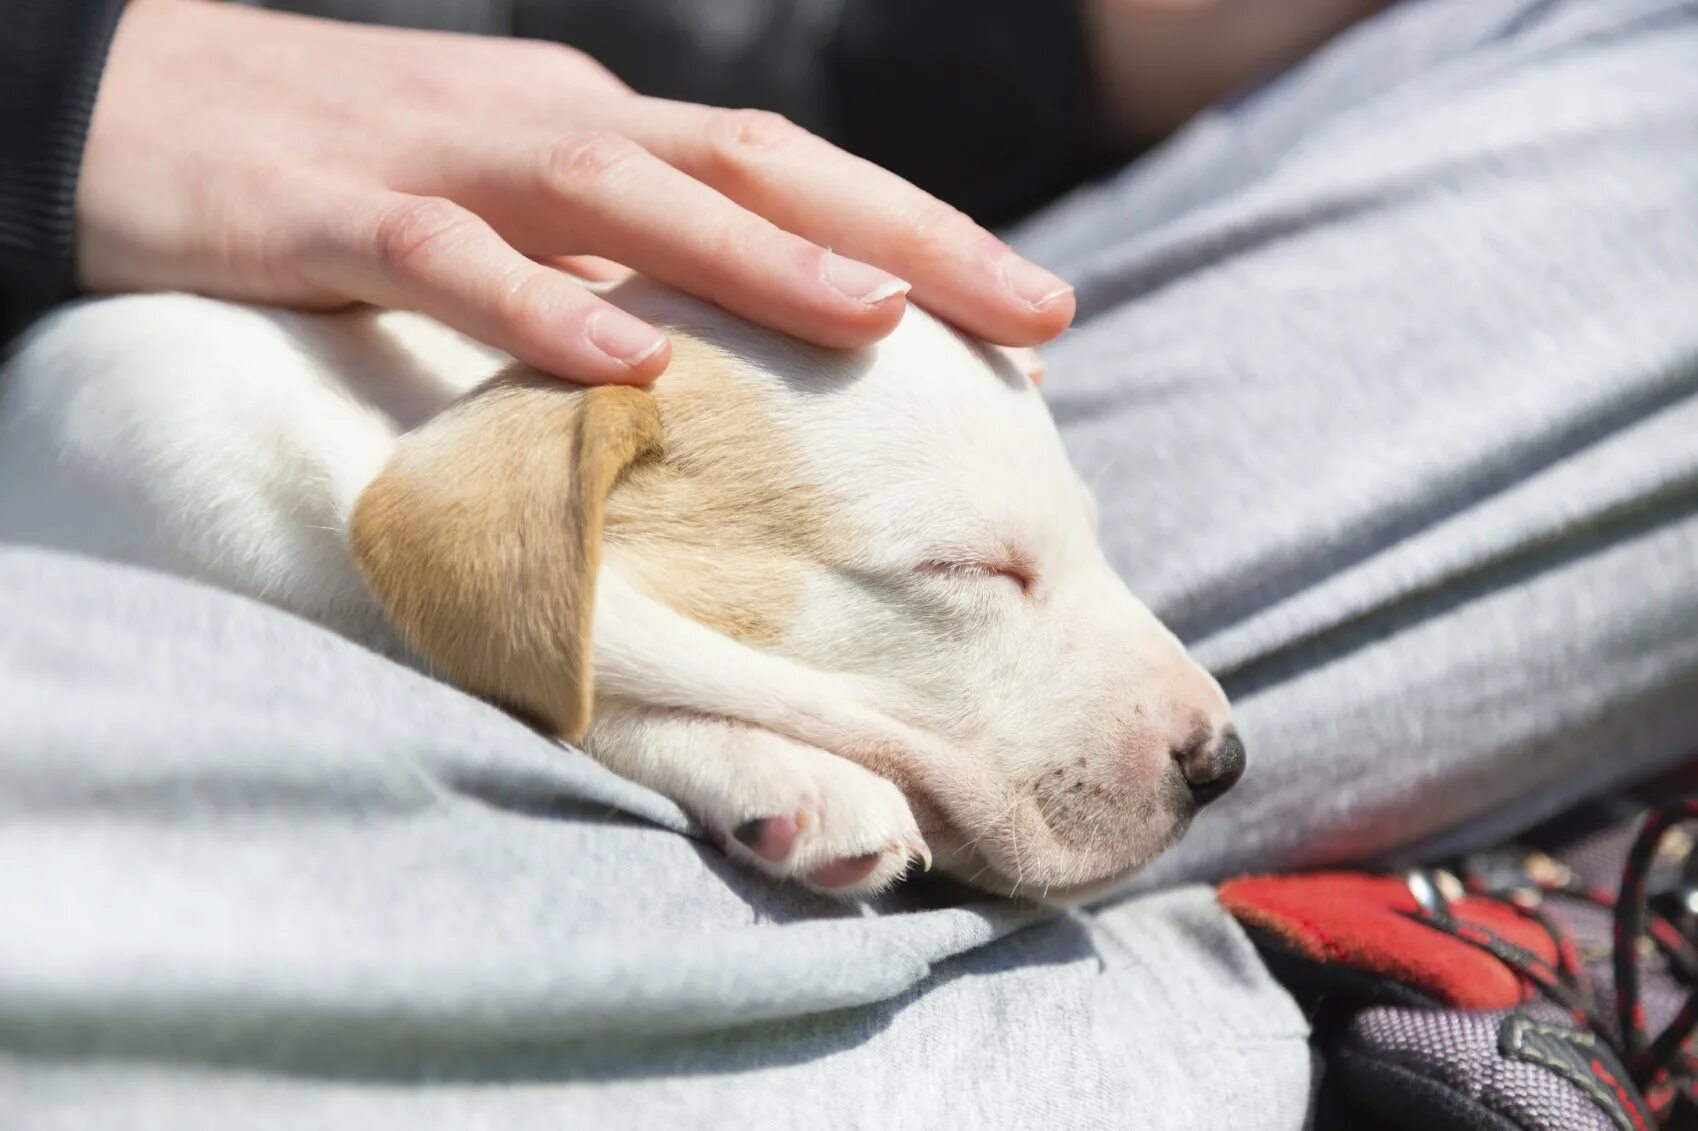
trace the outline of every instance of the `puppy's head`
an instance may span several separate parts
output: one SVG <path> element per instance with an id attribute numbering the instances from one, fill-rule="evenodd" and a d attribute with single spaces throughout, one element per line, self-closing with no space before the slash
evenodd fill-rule
<path id="1" fill-rule="evenodd" d="M 511 372 L 408 437 L 356 509 L 353 546 L 369 582 L 414 647 L 453 680 L 594 746 L 593 703 L 619 700 L 609 726 L 626 725 L 645 708 L 742 721 L 858 761 L 902 786 L 941 865 L 959 877 L 993 889 L 1068 898 L 1110 886 L 1179 837 L 1198 808 L 1235 782 L 1244 762 L 1223 692 L 1113 573 L 1096 543 L 1094 503 L 1070 466 L 1041 397 L 1005 358 L 916 311 L 878 347 L 843 354 L 806 347 L 649 284 L 633 283 L 616 296 L 626 307 L 673 330 L 674 363 L 653 390 L 581 389 Z"/>

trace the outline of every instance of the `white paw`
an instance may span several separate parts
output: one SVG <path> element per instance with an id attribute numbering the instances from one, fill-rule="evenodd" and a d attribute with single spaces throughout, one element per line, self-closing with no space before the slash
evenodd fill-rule
<path id="1" fill-rule="evenodd" d="M 726 837 L 725 851 L 774 875 L 799 880 L 811 888 L 836 894 L 861 894 L 888 886 L 915 862 L 928 869 L 932 858 L 905 798 L 894 784 L 838 756 L 762 731 L 752 731 L 730 754 L 740 762 L 734 793 L 697 808 L 699 818 Z"/>
<path id="2" fill-rule="evenodd" d="M 843 758 L 760 729 L 710 720 L 651 716 L 631 726 L 599 722 L 586 747 L 609 768 L 665 794 L 700 821 L 731 856 L 764 872 L 832 895 L 857 896 L 879 890 L 902 876 L 914 862 L 929 869 L 931 856 L 907 802 L 894 784 Z"/>

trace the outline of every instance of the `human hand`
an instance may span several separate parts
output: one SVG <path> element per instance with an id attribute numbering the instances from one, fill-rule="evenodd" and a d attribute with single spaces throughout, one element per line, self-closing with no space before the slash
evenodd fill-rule
<path id="1" fill-rule="evenodd" d="M 962 328 L 1005 346 L 1030 346 L 1057 336 L 1072 319 L 1075 300 L 1063 281 L 1015 256 L 995 237 L 906 182 L 767 113 L 722 110 L 638 96 L 584 54 L 557 45 L 352 25 L 195 0 L 133 0 L 120 23 L 91 125 L 77 197 L 79 283 L 90 290 L 177 289 L 313 309 L 363 302 L 422 311 L 547 371 L 584 383 L 649 381 L 666 368 L 665 337 L 553 268 L 567 256 L 601 256 L 695 293 L 754 320 L 829 347 L 856 347 L 884 337 L 899 321 L 908 294 Z"/>

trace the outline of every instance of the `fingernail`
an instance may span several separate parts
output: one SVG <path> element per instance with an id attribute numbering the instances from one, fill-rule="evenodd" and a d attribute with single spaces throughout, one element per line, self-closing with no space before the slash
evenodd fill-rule
<path id="1" fill-rule="evenodd" d="M 631 368 L 635 368 L 661 350 L 666 344 L 665 337 L 645 323 L 619 310 L 603 310 L 593 313 L 587 323 L 586 332 L 591 343 L 609 357 Z"/>
<path id="2" fill-rule="evenodd" d="M 1004 261 L 1002 270 L 1005 283 L 1010 291 L 1028 305 L 1037 310 L 1044 310 L 1052 304 L 1072 292 L 1074 288 L 1053 274 L 1011 253 Z"/>
<path id="3" fill-rule="evenodd" d="M 907 294 L 911 288 L 908 283 L 874 267 L 842 257 L 827 251 L 822 266 L 822 278 L 829 285 L 851 299 L 866 306 L 875 306 L 894 297 Z"/>

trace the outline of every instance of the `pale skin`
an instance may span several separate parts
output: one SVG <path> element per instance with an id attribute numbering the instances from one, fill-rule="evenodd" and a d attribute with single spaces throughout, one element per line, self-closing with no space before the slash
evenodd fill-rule
<path id="1" fill-rule="evenodd" d="M 1111 147 L 1148 144 L 1168 134 L 1213 103 L 1290 65 L 1342 30 L 1387 4 L 1386 0 L 1086 0 L 1087 42 L 1097 93 L 1097 122 L 1102 140 Z"/>
<path id="2" fill-rule="evenodd" d="M 547 372 L 579 383 L 648 383 L 665 370 L 671 350 L 664 334 L 600 299 L 582 281 L 637 269 L 760 323 L 831 348 L 866 346 L 893 331 L 910 299 L 983 339 L 1008 347 L 1036 380 L 1042 369 L 1030 348 L 1061 334 L 1075 315 L 1072 288 L 967 218 L 919 189 L 767 112 L 719 109 L 639 96 L 584 53 L 550 44 L 346 24 L 195 0 L 131 0 L 121 20 L 93 116 L 77 196 L 77 281 L 90 291 L 185 290 L 240 300 L 324 310 L 361 303 L 421 311 Z M 1168 129 L 1196 110 L 1196 84 L 1121 89 L 1116 53 L 1135 58 L 1140 12 L 1162 21 L 1234 6 L 1237 0 L 1097 0 L 1088 7 L 1103 98 L 1147 102 L 1137 122 Z M 1285 33 L 1291 51 L 1325 37 L 1344 9 L 1373 7 L 1363 0 L 1310 0 L 1318 19 L 1307 37 Z M 1105 113 L 1110 130 L 1121 135 L 1128 123 Z"/>

